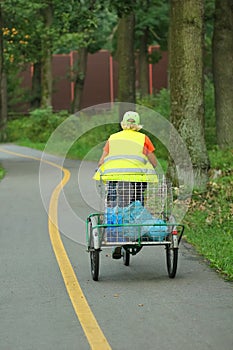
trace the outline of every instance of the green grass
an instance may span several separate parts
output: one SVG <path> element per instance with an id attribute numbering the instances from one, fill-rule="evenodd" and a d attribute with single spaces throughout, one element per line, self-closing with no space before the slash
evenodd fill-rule
<path id="1" fill-rule="evenodd" d="M 3 179 L 4 175 L 5 175 L 5 171 L 1 166 L 0 164 L 0 180 Z"/>
<path id="2" fill-rule="evenodd" d="M 233 231 L 232 227 L 233 223 L 232 219 L 233 215 L 233 182 L 232 155 L 232 151 L 220 151 L 216 150 L 209 152 L 211 162 L 210 179 L 208 184 L 207 191 L 203 194 L 194 193 L 189 211 L 185 219 L 186 228 L 185 235 L 187 241 L 194 245 L 197 251 L 205 257 L 209 261 L 210 265 L 222 274 L 229 280 L 233 280 Z"/>
<path id="3" fill-rule="evenodd" d="M 19 139 L 18 141 L 14 142 L 20 146 L 28 147 L 31 148 L 43 151 L 45 147 L 46 143 L 42 142 L 38 142 L 36 143 L 29 140 L 25 138 L 26 139 Z"/>

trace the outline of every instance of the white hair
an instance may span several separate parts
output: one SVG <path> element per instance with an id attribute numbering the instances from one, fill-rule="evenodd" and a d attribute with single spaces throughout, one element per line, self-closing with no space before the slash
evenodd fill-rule
<path id="1" fill-rule="evenodd" d="M 144 126 L 140 125 L 128 123 L 121 122 L 121 126 L 123 130 L 131 130 L 138 131 L 142 129 L 143 127 Z"/>

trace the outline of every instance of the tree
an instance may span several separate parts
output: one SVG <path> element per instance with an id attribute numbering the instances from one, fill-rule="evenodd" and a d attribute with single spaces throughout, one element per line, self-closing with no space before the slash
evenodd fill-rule
<path id="1" fill-rule="evenodd" d="M 113 27 L 116 20 L 116 15 L 110 12 L 106 6 L 108 2 L 107 0 L 90 0 L 86 1 L 71 1 L 65 4 L 59 11 L 60 15 L 56 17 L 60 27 L 64 29 L 60 33 L 60 37 L 57 43 L 56 53 L 62 53 L 76 51 L 78 52 L 71 71 L 71 78 L 74 83 L 74 98 L 72 102 L 71 109 L 73 113 L 81 110 L 83 90 L 85 82 L 87 63 L 88 54 L 93 53 L 103 48 L 108 41 Z"/>
<path id="2" fill-rule="evenodd" d="M 5 130 L 7 119 L 7 89 L 6 76 L 5 69 L 4 56 L 3 51 L 4 53 L 3 40 L 3 30 L 4 26 L 3 17 L 3 9 L 1 1 L 0 4 L 0 140 L 5 140 L 6 136 L 5 134 Z"/>
<path id="3" fill-rule="evenodd" d="M 72 107 L 71 111 L 74 113 L 81 110 L 82 103 L 82 99 L 84 86 L 86 74 L 87 64 L 88 52 L 88 48 L 86 47 L 80 47 L 78 51 L 78 55 L 77 64 L 75 72 L 74 85 L 74 98 L 72 102 Z"/>
<path id="4" fill-rule="evenodd" d="M 233 135 L 232 137 L 233 121 L 232 115 L 233 107 L 233 30 L 233 4 L 232 0 L 215 0 L 215 15 L 213 41 L 213 69 L 215 93 L 215 106 L 216 114 L 217 136 L 217 143 L 222 148 L 229 148 L 233 146 Z"/>
<path id="5" fill-rule="evenodd" d="M 148 64 L 158 62 L 161 57 L 161 53 L 159 49 L 152 53 L 148 53 L 148 47 L 151 45 L 159 45 L 162 50 L 167 49 L 168 18 L 169 0 L 144 0 L 128 1 L 128 2 L 117 0 L 119 1 L 110 1 L 110 7 L 118 14 L 119 20 L 119 25 L 121 22 L 121 18 L 133 12 L 135 19 L 135 24 L 134 37 L 132 38 L 134 47 L 134 52 L 137 53 L 139 71 L 138 72 L 139 87 L 138 89 L 141 97 L 149 94 L 149 77 Z M 113 48 L 117 51 L 116 59 L 119 61 L 118 57 L 125 54 L 119 46 L 119 40 L 117 40 L 117 49 Z M 126 30 L 129 34 L 127 26 Z M 119 33 L 119 29 L 118 31 L 115 33 Z M 123 50 L 127 49 L 127 47 Z"/>
<path id="6" fill-rule="evenodd" d="M 31 102 L 30 100 L 31 110 L 33 110 L 39 108 L 40 108 L 41 104 L 41 61 L 40 61 L 33 63 L 32 87 L 31 90 Z"/>
<path id="7" fill-rule="evenodd" d="M 80 51 L 79 57 L 85 58 L 75 62 L 72 68 L 71 77 L 74 81 L 75 91 L 73 105 L 75 109 L 79 108 L 82 97 L 82 90 L 85 80 L 85 76 L 87 53 L 92 53 L 102 48 L 108 38 L 111 31 L 111 23 L 115 21 L 116 15 L 112 15 L 105 6 L 108 0 L 94 0 L 82 1 L 70 0 L 64 3 L 60 0 L 5 0 L 4 5 L 4 9 L 7 14 L 6 33 L 4 37 L 5 41 L 5 59 L 8 64 L 8 78 L 17 76 L 19 71 L 27 64 L 33 64 L 32 90 L 30 96 L 31 108 L 46 107 L 52 105 L 52 84 L 53 80 L 51 68 L 52 53 L 66 53 L 72 51 Z"/>
<path id="8" fill-rule="evenodd" d="M 135 78 L 135 66 L 134 43 L 134 28 L 135 20 L 134 13 L 130 12 L 129 14 L 123 14 L 119 20 L 117 32 L 117 51 L 116 55 L 118 63 L 118 101 L 122 102 L 126 102 L 134 104 L 136 101 Z M 125 111 L 121 109 L 120 114 L 120 120 Z"/>
<path id="9" fill-rule="evenodd" d="M 149 61 L 148 56 L 148 28 L 146 27 L 143 32 L 139 39 L 139 51 L 138 55 L 139 75 L 139 86 L 140 98 L 149 94 L 149 72 L 148 65 Z"/>
<path id="10" fill-rule="evenodd" d="M 171 0 L 170 36 L 169 51 L 169 78 L 171 102 L 171 121 L 184 141 L 189 152 L 193 166 L 195 187 L 201 189 L 205 189 L 208 178 L 209 161 L 204 138 L 204 109 L 203 86 L 203 42 L 204 38 L 203 23 L 203 0 Z M 186 169 L 186 164 L 179 154 L 176 154 L 176 167 L 181 170 L 185 175 Z M 172 148 L 176 150 L 176 140 L 172 138 Z M 170 168 L 173 177 L 175 177 L 175 169 Z"/>
<path id="11" fill-rule="evenodd" d="M 139 78 L 139 92 L 141 97 L 148 95 L 149 91 L 149 78 L 148 63 L 155 63 L 159 61 L 161 57 L 161 50 L 167 50 L 167 43 L 168 25 L 169 11 L 168 0 L 138 0 L 135 9 L 136 22 L 135 29 L 135 37 L 136 49 L 138 49 Z M 148 47 L 151 45 L 159 45 L 159 50 L 153 52 L 153 54 L 148 52 Z"/>
<path id="12" fill-rule="evenodd" d="M 53 19 L 53 5 L 52 0 L 47 0 L 44 7 L 41 11 L 42 13 L 42 17 L 44 25 L 44 38 L 42 35 L 41 48 L 42 46 L 41 67 L 41 107 L 43 108 L 52 107 L 52 37 L 51 30 Z"/>
<path id="13" fill-rule="evenodd" d="M 4 55 L 7 62 L 7 67 L 8 81 L 11 77 L 13 71 L 14 73 L 14 79 L 20 71 L 24 69 L 26 64 L 34 64 L 31 99 L 32 107 L 38 107 L 38 103 L 43 103 L 43 106 L 51 105 L 51 83 L 52 85 L 51 73 L 46 74 L 47 71 L 51 72 L 51 66 L 50 62 L 51 58 L 51 32 L 52 0 L 35 1 L 15 0 L 5 0 L 4 5 L 4 9 L 6 14 L 5 35 L 5 53 Z M 40 97 L 42 92 L 43 98 Z M 40 84 L 42 80 L 44 84 Z"/>

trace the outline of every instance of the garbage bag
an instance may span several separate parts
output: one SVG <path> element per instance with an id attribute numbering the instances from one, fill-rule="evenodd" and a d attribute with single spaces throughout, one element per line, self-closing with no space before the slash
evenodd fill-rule
<path id="1" fill-rule="evenodd" d="M 105 223 L 113 225 L 118 224 L 122 225 L 127 224 L 135 224 L 140 226 L 129 226 L 113 227 L 107 228 L 108 232 L 110 228 L 112 234 L 118 234 L 118 239 L 128 237 L 131 239 L 140 236 L 146 239 L 154 241 L 162 241 L 168 234 L 166 223 L 164 220 L 158 218 L 154 218 L 150 212 L 142 205 L 140 201 L 136 201 L 125 207 L 107 207 L 105 213 Z"/>

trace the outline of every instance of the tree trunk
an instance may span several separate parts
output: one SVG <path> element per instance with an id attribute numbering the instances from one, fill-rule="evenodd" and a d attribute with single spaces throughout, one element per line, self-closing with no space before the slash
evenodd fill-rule
<path id="1" fill-rule="evenodd" d="M 43 108 L 52 107 L 52 42 L 51 35 L 49 34 L 53 19 L 53 12 L 52 1 L 48 1 L 47 7 L 43 10 L 43 14 L 45 27 L 45 36 L 42 41 L 42 54 L 41 65 L 42 63 L 41 72 L 41 107 Z"/>
<path id="2" fill-rule="evenodd" d="M 139 85 L 140 97 L 143 97 L 149 94 L 149 78 L 148 59 L 148 43 L 147 45 L 148 39 L 148 29 L 145 29 L 143 36 L 140 38 L 139 57 Z"/>
<path id="3" fill-rule="evenodd" d="M 33 67 L 32 86 L 32 92 L 31 105 L 31 110 L 39 108 L 41 103 L 41 63 L 39 62 L 35 63 L 34 63 Z"/>
<path id="4" fill-rule="evenodd" d="M 75 74 L 74 94 L 74 98 L 72 102 L 72 106 L 71 108 L 73 113 L 80 111 L 82 107 L 82 102 L 83 92 L 86 74 L 87 66 L 88 53 L 88 49 L 85 47 L 79 49 L 78 53 L 78 57 L 76 65 Z"/>
<path id="5" fill-rule="evenodd" d="M 3 41 L 2 28 L 4 27 L 3 18 L 3 10 L 1 2 L 0 4 L 0 55 L 0 141 L 5 141 L 6 139 L 6 135 L 5 131 L 7 120 L 7 81 L 4 64 L 4 56 L 3 52 L 4 50 L 3 45 Z"/>
<path id="6" fill-rule="evenodd" d="M 232 116 L 233 110 L 233 4 L 232 0 L 216 0 L 215 5 L 215 16 L 213 42 L 213 70 L 214 76 L 215 98 L 216 121 L 217 129 L 217 143 L 222 148 L 228 148 L 233 147 L 233 138 L 232 134 L 233 124 L 233 120 Z"/>
<path id="7" fill-rule="evenodd" d="M 208 178 L 209 160 L 205 143 L 204 134 L 204 114 L 203 79 L 203 42 L 204 38 L 203 23 L 203 0 L 171 0 L 170 39 L 170 55 L 169 60 L 170 72 L 169 77 L 171 101 L 171 122 L 179 133 L 187 148 L 193 165 L 194 179 L 194 186 L 199 190 L 205 189 Z M 176 165 L 176 170 L 179 169 L 181 173 L 185 174 L 186 170 L 186 161 L 181 156 L 177 148 L 177 143 L 173 136 L 171 140 L 171 147 L 173 155 L 173 161 Z M 171 172 L 175 178 L 175 166 Z"/>
<path id="8" fill-rule="evenodd" d="M 135 22 L 134 13 L 129 13 L 131 14 L 123 15 L 119 20 L 117 38 L 117 50 L 118 72 L 118 101 L 133 104 L 135 104 L 136 100 L 135 83 L 135 66 L 134 43 L 134 28 Z M 120 112 L 120 121 L 125 111 L 123 106 L 125 106 L 127 110 L 127 104 L 122 104 Z"/>

